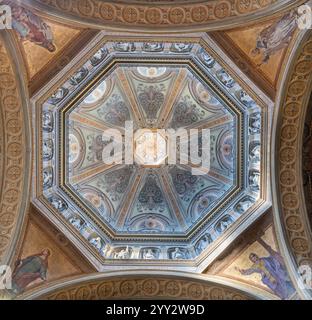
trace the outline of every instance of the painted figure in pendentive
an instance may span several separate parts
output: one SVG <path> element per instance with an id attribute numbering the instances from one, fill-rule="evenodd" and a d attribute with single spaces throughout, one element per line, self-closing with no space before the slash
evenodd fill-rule
<path id="1" fill-rule="evenodd" d="M 263 56 L 261 65 L 268 62 L 271 56 L 282 49 L 288 46 L 292 36 L 297 26 L 297 17 L 295 12 L 291 12 L 286 14 L 279 20 L 261 31 L 257 39 L 256 48 L 252 50 L 251 54 L 254 56 L 258 55 L 262 52 Z"/>
<path id="2" fill-rule="evenodd" d="M 49 249 L 44 249 L 41 253 L 30 256 L 24 259 L 17 260 L 15 269 L 12 276 L 12 289 L 15 294 L 19 294 L 23 292 L 28 285 L 37 280 L 40 279 L 44 282 L 47 278 L 48 262 L 48 258 L 51 253 Z"/>
<path id="3" fill-rule="evenodd" d="M 56 51 L 56 47 L 53 42 L 53 35 L 50 26 L 39 17 L 30 11 L 24 8 L 17 5 L 11 5 L 12 9 L 12 27 L 17 33 L 21 41 L 29 41 L 34 43 L 46 49 L 51 52 Z"/>
<path id="4" fill-rule="evenodd" d="M 268 287 L 278 296 L 282 299 L 286 299 L 290 297 L 295 291 L 293 287 L 289 277 L 282 257 L 279 253 L 275 251 L 266 243 L 260 238 L 258 241 L 270 254 L 268 257 L 259 257 L 256 253 L 250 253 L 249 258 L 253 264 L 250 268 L 246 269 L 242 269 L 236 268 L 242 275 L 250 275 L 254 273 L 258 273 L 261 275 L 261 279 L 262 283 Z"/>

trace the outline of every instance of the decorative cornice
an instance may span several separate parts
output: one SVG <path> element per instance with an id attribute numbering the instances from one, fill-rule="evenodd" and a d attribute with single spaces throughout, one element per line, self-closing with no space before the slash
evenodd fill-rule
<path id="1" fill-rule="evenodd" d="M 305 2 L 301 0 L 284 0 L 280 1 L 274 0 L 229 0 L 219 1 L 215 0 L 205 1 L 177 2 L 139 3 L 119 2 L 95 0 L 70 0 L 66 1 L 54 0 L 24 0 L 23 5 L 36 10 L 43 15 L 52 17 L 52 18 L 69 22 L 82 26 L 86 26 L 96 28 L 105 28 L 111 30 L 122 30 L 124 31 L 135 30 L 142 32 L 175 32 L 196 31 L 219 30 L 234 27 L 246 23 L 280 14 Z"/>
<path id="2" fill-rule="evenodd" d="M 205 300 L 234 300 L 271 299 L 276 300 L 275 296 L 260 289 L 239 283 L 239 282 L 215 276 L 199 275 L 194 273 L 161 271 L 130 271 L 99 273 L 71 279 L 48 285 L 29 292 L 17 298 L 20 299 L 33 300 L 31 299 L 48 300 L 93 300 L 116 299 L 182 299 Z"/>
<path id="3" fill-rule="evenodd" d="M 10 38 L 9 33 L 5 32 L 0 36 L 0 108 L 3 131 L 1 150 L 2 173 L 0 177 L 0 258 L 1 264 L 10 264 L 15 252 L 17 241 L 20 236 L 23 225 L 24 217 L 27 211 L 29 190 L 29 182 L 30 172 L 29 168 L 30 160 L 30 146 L 29 139 L 30 135 L 27 111 L 27 103 L 28 99 L 22 77 L 18 78 L 18 74 L 23 74 L 19 68 L 18 58 L 15 55 L 15 51 Z"/>
<path id="4" fill-rule="evenodd" d="M 290 56 L 288 69 L 280 86 L 281 90 L 277 102 L 273 133 L 275 132 L 276 142 L 272 149 L 273 163 L 275 163 L 275 167 L 272 172 L 275 176 L 272 183 L 275 206 L 274 215 L 277 233 L 279 240 L 280 247 L 286 259 L 286 262 L 294 283 L 298 286 L 299 280 L 298 267 L 302 265 L 308 265 L 312 268 L 312 236 L 307 217 L 304 196 L 302 177 L 302 147 L 304 119 L 305 119 L 308 102 L 311 95 L 312 73 L 312 35 L 311 31 L 307 31 L 299 36 L 293 52 Z M 297 288 L 303 298 L 312 298 L 312 294 L 311 290 L 301 290 Z"/>

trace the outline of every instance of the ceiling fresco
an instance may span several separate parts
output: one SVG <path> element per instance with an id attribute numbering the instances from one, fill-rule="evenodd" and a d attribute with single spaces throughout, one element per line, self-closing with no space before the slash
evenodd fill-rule
<path id="1" fill-rule="evenodd" d="M 40 100 L 38 116 L 42 125 L 39 135 L 40 142 L 37 190 L 34 202 L 49 207 L 47 213 L 61 220 L 88 248 L 87 255 L 94 250 L 102 263 L 108 264 L 112 261 L 132 259 L 141 263 L 146 260 L 183 261 L 194 262 L 207 256 L 213 243 L 230 231 L 232 225 L 239 226 L 239 221 L 257 211 L 266 202 L 261 190 L 263 177 L 261 172 L 263 148 L 262 133 L 264 125 L 263 110 L 228 72 L 209 52 L 207 47 L 196 43 L 126 42 L 108 41 L 94 52 L 72 75 L 46 98 Z M 197 150 L 185 149 L 180 139 L 176 140 L 176 163 L 171 163 L 168 157 L 171 146 L 166 135 L 169 129 L 178 131 L 184 128 L 192 141 L 198 141 Z M 121 134 L 121 147 L 116 151 L 110 151 L 109 155 L 120 153 L 121 163 L 105 163 L 104 151 L 113 144 L 113 137 L 106 134 L 107 130 L 118 130 Z M 205 153 L 209 153 L 210 165 L 208 172 L 194 175 L 193 170 L 201 170 L 190 156 L 197 152 L 198 158 Z M 125 148 L 131 144 L 134 151 L 133 163 L 125 163 Z M 125 125 L 131 120 L 135 137 L 129 142 L 126 137 Z M 207 145 L 202 135 L 203 129 L 209 129 L 210 139 Z"/>
<path id="2" fill-rule="evenodd" d="M 312 0 L 250 1 L 233 0 L 213 1 L 183 0 L 171 1 L 133 0 L 116 2 L 101 0 L 0 0 L 0 17 L 5 29 L 0 31 L 0 172 L 0 278 L 6 289 L 0 289 L 0 299 L 93 299 L 124 298 L 251 299 L 288 300 L 311 299 L 312 295 L 308 275 L 311 268 L 312 184 L 312 128 L 311 99 L 312 41 L 307 18 Z"/>
<path id="3" fill-rule="evenodd" d="M 287 48 L 297 27 L 296 20 L 296 13 L 293 11 L 273 21 L 256 25 L 244 30 L 239 29 L 227 31 L 226 34 L 229 38 L 231 43 L 237 45 L 242 50 L 246 57 L 252 64 L 257 69 L 265 76 L 268 81 L 275 85 L 278 79 L 280 68 Z"/>
<path id="4" fill-rule="evenodd" d="M 72 275 L 75 276 L 88 272 L 92 272 L 93 270 L 88 264 L 81 262 L 78 254 L 68 241 L 65 241 L 60 235 L 57 229 L 51 228 L 47 229 L 45 226 L 46 221 L 41 216 L 37 214 L 33 207 L 31 210 L 32 217 L 27 224 L 27 230 L 23 240 L 25 244 L 20 255 L 22 260 L 25 257 L 30 256 L 35 252 L 39 255 L 43 250 L 47 250 L 49 254 L 47 259 L 49 271 L 45 273 L 48 274 L 49 280 L 55 280 Z M 33 287 L 36 283 L 40 283 L 40 279 L 29 285 Z"/>
<path id="5" fill-rule="evenodd" d="M 59 24 L 48 22 L 50 27 L 53 34 L 53 42 L 55 45 L 55 50 L 51 52 L 45 48 L 37 45 L 37 44 L 30 41 L 24 41 L 22 44 L 22 50 L 24 51 L 24 55 L 27 62 L 29 77 L 30 79 L 34 77 L 41 70 L 63 49 L 67 46 L 73 41 L 77 40 L 80 30 L 67 27 Z"/>
<path id="6" fill-rule="evenodd" d="M 247 74 L 249 78 L 261 88 L 274 100 L 279 84 L 280 75 L 285 65 L 283 64 L 288 47 L 290 46 L 298 30 L 296 22 L 297 16 L 296 11 L 293 10 L 272 20 L 251 25 L 249 28 L 241 27 L 230 30 L 213 32 L 212 36 L 237 65 Z"/>
<path id="7" fill-rule="evenodd" d="M 219 198 L 237 185 L 237 177 L 235 172 L 237 148 L 235 143 L 237 119 L 220 101 L 212 91 L 205 87 L 186 66 L 157 65 L 149 64 L 134 67 L 130 64 L 119 65 L 77 105 L 68 115 L 68 147 L 64 158 L 69 159 L 67 179 L 69 186 L 82 197 L 83 202 L 97 203 L 96 213 L 114 230 L 124 233 L 179 234 L 187 231 L 202 215 L 206 208 L 193 202 L 198 195 L 207 192 L 207 207 L 214 206 Z M 191 175 L 191 167 L 176 165 L 166 166 L 167 151 L 166 138 L 156 131 L 148 136 L 148 128 L 169 129 L 189 128 L 197 129 L 214 122 L 210 130 L 211 144 L 209 148 L 211 155 L 210 172 L 203 177 Z M 132 124 L 137 130 L 137 135 L 134 139 L 135 160 L 133 165 L 103 166 L 103 148 L 110 143 L 111 137 L 107 137 L 84 120 L 88 119 L 99 122 L 102 127 L 124 128 L 126 120 L 135 119 L 137 114 L 140 119 Z M 126 199 L 132 204 L 125 217 L 120 216 L 124 209 Z M 176 90 L 180 93 L 175 100 L 168 100 L 169 94 Z M 135 180 L 140 180 L 134 193 L 128 192 Z M 173 212 L 177 204 L 179 213 Z M 182 78 L 177 87 L 177 77 Z M 132 96 L 133 105 L 129 100 L 128 96 Z M 171 199 L 166 194 L 171 194 L 175 197 Z M 189 157 L 187 152 L 184 156 Z M 153 145 L 158 142 L 158 146 Z"/>
<path id="8" fill-rule="evenodd" d="M 19 42 L 23 57 L 26 63 L 29 79 L 33 78 L 37 73 L 41 70 L 63 49 L 74 40 L 77 40 L 77 37 L 81 31 L 81 29 L 71 27 L 42 18 L 26 8 L 22 7 L 10 0 L 5 0 L 3 3 L 10 5 L 12 12 L 12 26 L 15 36 Z"/>
<path id="9" fill-rule="evenodd" d="M 205 272 L 207 274 L 215 274 L 220 276 L 247 283 L 253 286 L 261 287 L 269 292 L 273 293 L 280 298 L 284 300 L 289 299 L 297 299 L 294 287 L 291 282 L 290 278 L 285 266 L 285 262 L 279 250 L 275 236 L 271 212 L 269 211 L 264 215 L 242 235 L 227 249 L 227 253 L 217 259 Z M 279 266 L 278 271 L 274 276 L 274 281 L 267 281 L 267 278 L 262 274 L 270 271 L 271 264 L 267 262 L 270 261 Z"/>

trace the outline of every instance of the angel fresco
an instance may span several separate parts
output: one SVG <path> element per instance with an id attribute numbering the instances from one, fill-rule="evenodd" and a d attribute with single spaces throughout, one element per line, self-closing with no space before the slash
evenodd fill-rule
<path id="1" fill-rule="evenodd" d="M 12 276 L 12 289 L 14 294 L 18 294 L 23 293 L 26 287 L 30 284 L 39 279 L 43 280 L 44 282 L 47 278 L 48 262 L 48 258 L 52 252 L 48 249 L 43 249 L 40 253 L 30 256 L 26 257 L 25 259 L 21 259 L 17 260 L 16 264 L 15 269 Z"/>
<path id="2" fill-rule="evenodd" d="M 289 277 L 282 257 L 279 253 L 275 251 L 266 243 L 260 238 L 258 241 L 269 253 L 269 257 L 260 257 L 255 253 L 250 253 L 249 258 L 252 263 L 253 263 L 251 267 L 247 269 L 243 269 L 235 268 L 243 275 L 250 275 L 254 273 L 260 274 L 262 283 L 271 289 L 276 295 L 282 299 L 286 299 L 290 297 L 296 291 L 293 287 Z"/>
<path id="3" fill-rule="evenodd" d="M 28 10 L 22 7 L 15 5 L 11 5 L 12 9 L 12 25 L 13 29 L 17 32 L 18 36 L 21 41 L 29 41 L 34 43 L 46 49 L 50 52 L 56 51 L 56 47 L 53 41 L 53 35 L 50 26 L 39 17 Z"/>
<path id="4" fill-rule="evenodd" d="M 269 26 L 262 30 L 258 36 L 256 46 L 251 52 L 252 56 L 258 56 L 262 51 L 262 62 L 260 65 L 267 63 L 272 55 L 284 48 L 287 47 L 295 30 L 297 26 L 297 17 L 295 12 L 290 12 L 285 14 L 281 19 Z"/>

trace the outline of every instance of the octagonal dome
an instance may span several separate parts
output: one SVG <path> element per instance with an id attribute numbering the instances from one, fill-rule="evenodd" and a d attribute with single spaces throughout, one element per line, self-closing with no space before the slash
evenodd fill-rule
<path id="1" fill-rule="evenodd" d="M 71 234 L 71 239 L 97 266 L 123 264 L 135 266 L 139 264 L 149 264 L 154 266 L 160 263 L 178 266 L 198 266 L 230 235 L 238 235 L 241 230 L 248 226 L 247 220 L 257 216 L 267 201 L 263 187 L 264 177 L 261 170 L 264 165 L 265 143 L 262 138 L 265 126 L 265 106 L 261 107 L 231 74 L 231 70 L 219 61 L 207 44 L 195 42 L 120 42 L 106 39 L 77 64 L 72 67 L 70 77 L 57 83 L 36 99 L 37 116 L 43 127 L 38 135 L 42 149 L 37 151 L 37 183 L 34 192 L 34 203 L 42 208 L 50 219 Z M 172 163 L 168 156 L 172 150 L 172 141 L 168 139 L 168 132 L 182 132 L 187 135 L 176 139 L 176 162 Z M 209 154 L 209 170 L 200 173 L 200 160 L 205 152 Z M 106 163 L 104 154 L 117 157 L 119 162 Z M 114 149 L 114 133 L 119 133 L 120 147 Z M 204 130 L 209 131 L 209 144 L 202 136 Z M 185 138 L 190 142 L 187 149 L 181 147 Z M 130 157 L 126 156 L 126 149 L 133 151 Z"/>

